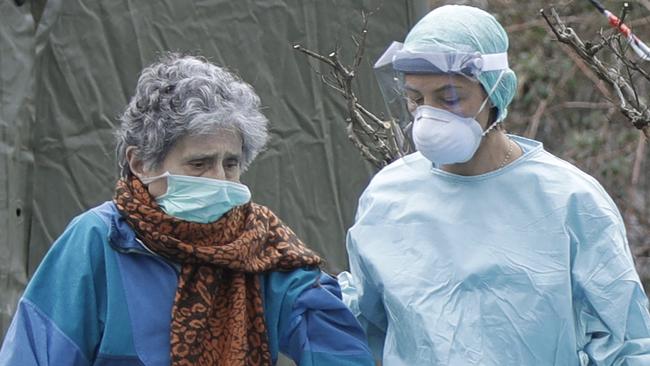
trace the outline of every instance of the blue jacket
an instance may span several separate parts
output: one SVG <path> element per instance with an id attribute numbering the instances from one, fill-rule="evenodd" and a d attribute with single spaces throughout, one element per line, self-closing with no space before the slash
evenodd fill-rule
<path id="1" fill-rule="evenodd" d="M 112 202 L 107 202 L 76 217 L 46 255 L 24 293 L 0 351 L 0 366 L 62 365 L 133 366 L 137 365 L 166 366 L 170 364 L 170 332 L 171 312 L 178 279 L 179 266 L 147 250 L 135 236 L 134 232 L 120 216 Z M 281 351 L 300 365 L 374 365 L 366 344 L 365 336 L 355 318 L 340 300 L 340 289 L 333 279 L 317 270 L 300 269 L 290 272 L 271 272 L 261 276 L 269 343 L 274 364 Z"/>

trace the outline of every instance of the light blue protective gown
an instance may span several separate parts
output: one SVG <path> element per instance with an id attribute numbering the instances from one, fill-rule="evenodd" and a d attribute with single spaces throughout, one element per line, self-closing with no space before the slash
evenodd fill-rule
<path id="1" fill-rule="evenodd" d="M 339 275 L 345 299 L 365 327 L 376 355 L 383 359 L 383 366 L 413 365 L 602 365 L 633 366 L 650 365 L 650 318 L 647 299 L 634 267 L 622 219 L 615 205 L 597 181 L 570 164 L 546 152 L 539 142 L 511 136 L 525 151 L 524 155 L 504 168 L 480 176 L 459 176 L 433 168 L 430 162 L 417 153 L 390 165 L 376 175 L 360 199 L 355 225 L 349 230 L 347 244 L 352 272 Z"/>

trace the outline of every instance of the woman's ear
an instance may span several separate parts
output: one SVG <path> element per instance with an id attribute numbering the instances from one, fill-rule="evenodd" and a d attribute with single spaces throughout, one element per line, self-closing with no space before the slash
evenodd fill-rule
<path id="1" fill-rule="evenodd" d="M 498 108 L 495 106 L 491 106 L 489 116 L 489 124 L 495 123 L 497 119 L 499 114 Z"/>
<path id="2" fill-rule="evenodd" d="M 142 160 L 138 157 L 137 150 L 136 146 L 128 146 L 125 153 L 126 157 L 131 173 L 135 175 L 136 177 L 141 178 L 144 174 L 144 164 Z"/>

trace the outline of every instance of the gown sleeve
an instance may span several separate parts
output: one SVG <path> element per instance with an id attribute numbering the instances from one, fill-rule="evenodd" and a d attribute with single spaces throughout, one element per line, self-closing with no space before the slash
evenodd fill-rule
<path id="1" fill-rule="evenodd" d="M 359 255 L 355 249 L 355 238 L 348 232 L 347 244 L 350 266 L 350 272 L 343 272 L 338 276 L 338 280 L 343 292 L 343 300 L 357 318 L 368 338 L 368 343 L 375 359 L 382 360 L 383 348 L 386 336 L 387 319 L 385 310 L 383 304 L 381 292 L 381 285 L 375 280 L 379 277 L 369 272 L 363 261 L 363 257 Z"/>
<path id="2" fill-rule="evenodd" d="M 625 366 L 650 365 L 650 315 L 648 311 L 648 301 L 635 268 L 626 237 L 625 227 L 618 211 L 613 204 L 599 204 L 588 204 L 569 215 L 569 228 L 572 239 L 572 281 L 574 308 L 578 330 L 577 339 L 583 364 L 602 366 L 610 365 Z"/>

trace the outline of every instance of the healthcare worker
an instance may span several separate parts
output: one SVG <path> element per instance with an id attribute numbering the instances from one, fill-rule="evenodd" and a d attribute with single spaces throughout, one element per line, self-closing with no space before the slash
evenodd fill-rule
<path id="1" fill-rule="evenodd" d="M 546 151 L 540 142 L 506 134 L 501 126 L 516 89 L 516 76 L 507 63 L 508 38 L 502 26 L 490 14 L 473 7 L 451 5 L 434 9 L 416 24 L 402 43 L 394 43 L 376 63 L 378 71 L 390 67 L 391 77 L 380 78 L 389 106 L 396 106 L 398 94 L 412 117 L 412 124 L 405 127 L 417 152 L 398 160 L 378 173 L 360 198 L 356 220 L 347 237 L 351 272 L 338 275 L 344 290 L 344 299 L 364 325 L 375 355 L 385 366 L 412 365 L 599 365 L 650 366 L 650 318 L 647 299 L 634 266 L 626 238 L 624 224 L 615 204 L 595 179 Z"/>

